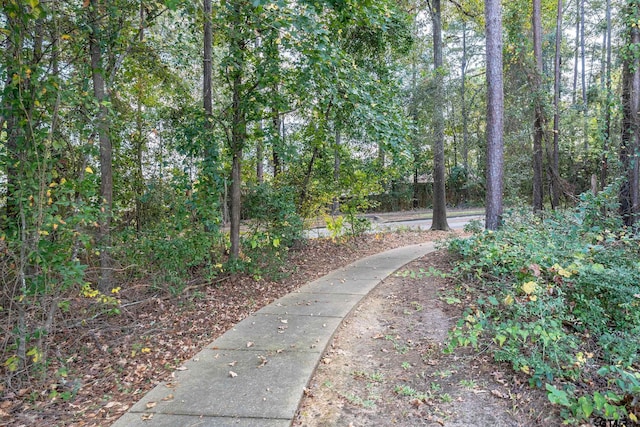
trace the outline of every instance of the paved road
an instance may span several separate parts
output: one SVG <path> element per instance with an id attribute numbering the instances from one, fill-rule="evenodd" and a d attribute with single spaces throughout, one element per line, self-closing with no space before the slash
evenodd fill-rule
<path id="1" fill-rule="evenodd" d="M 372 221 L 372 233 L 384 231 L 394 231 L 400 229 L 412 229 L 429 230 L 431 227 L 432 221 L 429 217 L 424 219 L 417 219 L 383 222 L 377 222 L 374 218 Z M 484 215 L 472 215 L 468 216 L 451 217 L 447 219 L 450 228 L 457 229 L 462 229 L 464 225 L 474 220 L 484 221 Z M 330 233 L 325 227 L 310 229 L 306 232 L 306 236 L 310 238 L 329 237 Z"/>

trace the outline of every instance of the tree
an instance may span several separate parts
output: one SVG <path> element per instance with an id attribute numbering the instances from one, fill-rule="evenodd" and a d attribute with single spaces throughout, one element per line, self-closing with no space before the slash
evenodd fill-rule
<path id="1" fill-rule="evenodd" d="M 542 54 L 542 35 L 541 12 L 541 0 L 533 0 L 532 18 L 533 40 L 533 45 L 535 64 L 535 68 L 533 74 L 532 88 L 534 96 L 534 117 L 533 152 L 533 208 L 535 212 L 543 210 L 543 146 L 545 138 L 545 133 L 546 121 L 542 96 L 543 91 L 542 86 L 543 67 Z"/>
<path id="2" fill-rule="evenodd" d="M 554 210 L 559 207 L 560 193 L 559 148 L 560 120 L 560 104 L 561 82 L 561 54 L 563 5 L 562 0 L 558 0 L 555 45 L 554 74 L 554 91 L 553 104 L 554 108 L 553 125 L 553 143 L 550 154 L 548 152 L 551 188 L 551 206 Z"/>
<path id="3" fill-rule="evenodd" d="M 444 147 L 444 111 L 445 107 L 444 98 L 443 64 L 442 23 L 441 4 L 440 0 L 431 0 L 431 5 L 430 10 L 433 28 L 434 79 L 434 89 L 433 132 L 434 141 L 433 144 L 434 166 L 433 171 L 433 209 L 432 230 L 449 230 L 446 215 L 445 168 Z"/>
<path id="4" fill-rule="evenodd" d="M 504 165 L 503 118 L 504 100 L 503 89 L 502 34 L 502 21 L 501 4 L 499 0 L 485 0 L 486 53 L 487 107 L 487 161 L 486 210 L 485 228 L 489 230 L 496 230 L 500 226 L 503 207 L 503 185 Z"/>
<path id="5" fill-rule="evenodd" d="M 622 131 L 620 151 L 620 160 L 623 170 L 624 180 L 620 190 L 620 212 L 626 225 L 630 227 L 634 225 L 639 211 L 639 191 L 640 167 L 639 163 L 640 147 L 640 119 L 638 115 L 640 111 L 640 56 L 637 49 L 640 44 L 640 30 L 637 25 L 640 14 L 640 0 L 628 1 L 625 12 L 626 18 L 625 51 L 623 57 L 623 86 L 622 90 L 623 116 Z"/>

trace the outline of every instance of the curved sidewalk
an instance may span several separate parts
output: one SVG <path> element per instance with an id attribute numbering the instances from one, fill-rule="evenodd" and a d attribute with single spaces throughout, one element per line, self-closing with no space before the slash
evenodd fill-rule
<path id="1" fill-rule="evenodd" d="M 171 382 L 159 384 L 147 394 L 116 422 L 111 427 L 225 427 L 230 426 L 253 427 L 285 427 L 291 425 L 304 391 L 321 357 L 340 323 L 364 297 L 385 278 L 404 265 L 434 250 L 434 243 L 425 243 L 396 249 L 364 258 L 305 285 L 253 314 L 219 337 L 176 371 Z"/>

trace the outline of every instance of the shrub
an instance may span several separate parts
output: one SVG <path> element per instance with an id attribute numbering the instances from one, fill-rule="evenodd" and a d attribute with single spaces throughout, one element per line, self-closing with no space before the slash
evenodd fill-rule
<path id="1" fill-rule="evenodd" d="M 471 280 L 479 297 L 474 309 L 470 309 L 452 332 L 448 350 L 452 351 L 457 346 L 483 343 L 491 347 L 496 360 L 510 362 L 513 368 L 528 376 L 532 386 L 541 387 L 546 384 L 550 400 L 565 407 L 567 419 L 585 419 L 594 415 L 614 420 L 627 414 L 633 420 L 632 407 L 628 404 L 638 400 L 639 390 L 626 384 L 638 375 L 640 344 L 640 247 L 637 237 L 626 230 L 614 210 L 615 185 L 596 196 L 584 194 L 577 208 L 572 211 L 553 213 L 545 219 L 519 210 L 506 214 L 504 227 L 497 232 L 477 231 L 471 238 L 453 240 L 448 247 L 462 257 L 455 270 L 461 279 Z M 587 383 L 599 384 L 603 387 L 596 390 L 580 390 L 578 385 Z M 606 406 L 597 399 L 595 393 L 605 398 Z"/>

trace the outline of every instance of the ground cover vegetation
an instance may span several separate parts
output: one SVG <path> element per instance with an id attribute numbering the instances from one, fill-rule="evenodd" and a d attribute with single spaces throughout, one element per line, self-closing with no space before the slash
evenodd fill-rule
<path id="1" fill-rule="evenodd" d="M 596 200 L 607 196 L 627 228 L 628 235 L 607 227 L 621 241 L 633 241 L 638 203 L 640 128 L 639 4 L 637 0 L 514 1 L 504 5 L 480 2 L 313 0 L 294 1 L 232 0 L 3 0 L 0 5 L 0 212 L 0 363 L 2 396 L 21 395 L 68 373 L 57 368 L 71 357 L 55 341 L 69 325 L 111 321 L 123 315 L 122 294 L 144 282 L 145 292 L 177 298 L 197 285 L 211 286 L 245 273 L 256 279 L 281 276 L 288 255 L 303 242 L 305 224 L 324 216 L 333 240 L 344 242 L 369 230 L 362 213 L 377 209 L 433 208 L 435 230 L 447 229 L 446 207 L 487 204 L 487 227 L 500 228 L 503 204 L 530 207 L 537 213 L 585 205 L 578 197 L 589 190 Z M 601 303 L 605 313 L 623 297 L 600 291 L 612 301 Z M 58 398 L 57 393 L 39 390 L 33 400 Z M 573 230 L 572 213 L 554 219 Z M 618 348 L 617 333 L 612 332 L 608 349 Z M 616 284 L 633 277 L 611 275 Z"/>
<path id="2" fill-rule="evenodd" d="M 491 352 L 496 361 L 509 363 L 513 369 L 524 374 L 532 387 L 547 389 L 550 401 L 563 407 L 563 416 L 568 422 L 578 424 L 596 419 L 617 420 L 632 424 L 638 422 L 640 384 L 639 359 L 640 351 L 640 269 L 638 263 L 640 247 L 637 234 L 623 226 L 617 211 L 617 190 L 614 185 L 595 196 L 588 193 L 582 196 L 576 208 L 542 217 L 520 210 L 508 213 L 503 228 L 496 232 L 479 231 L 468 239 L 458 239 L 450 242 L 449 249 L 460 256 L 455 272 L 469 285 L 468 292 L 478 297 L 467 308 L 450 334 L 448 351 L 467 346 Z"/>

